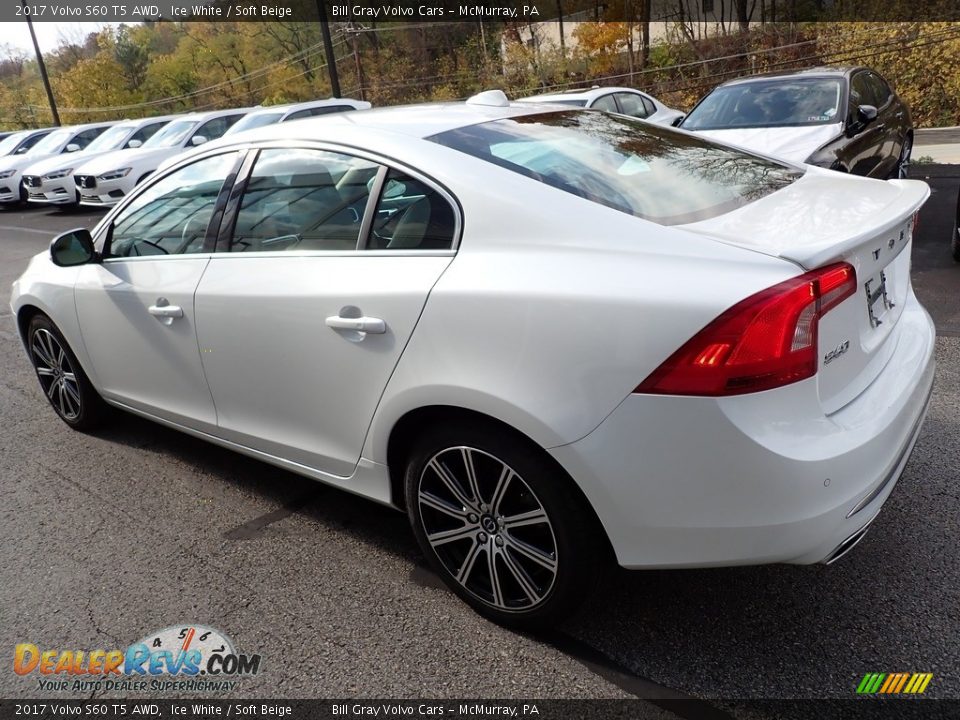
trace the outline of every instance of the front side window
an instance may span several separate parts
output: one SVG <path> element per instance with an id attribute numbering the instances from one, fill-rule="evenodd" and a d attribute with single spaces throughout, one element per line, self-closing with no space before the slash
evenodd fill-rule
<path id="1" fill-rule="evenodd" d="M 104 132 L 108 128 L 102 127 L 88 129 L 77 134 L 68 145 L 73 144 L 78 145 L 80 150 L 87 148 L 90 144 Z"/>
<path id="2" fill-rule="evenodd" d="M 233 115 L 235 116 L 225 116 L 212 119 L 202 125 L 196 132 L 193 137 L 202 137 L 209 141 L 219 138 L 242 116 Z"/>
<path id="3" fill-rule="evenodd" d="M 380 166 L 370 161 L 334 152 L 296 148 L 262 150 L 244 189 L 229 250 L 235 252 L 313 250 L 353 251 L 357 248 L 362 221 L 373 182 Z"/>
<path id="4" fill-rule="evenodd" d="M 117 125 L 108 129 L 97 137 L 87 146 L 87 150 L 92 151 L 100 151 L 104 152 L 118 148 L 134 127 L 133 125 Z"/>
<path id="5" fill-rule="evenodd" d="M 130 142 L 133 141 L 139 141 L 141 147 L 145 143 L 167 124 L 168 121 L 162 121 L 144 126 L 133 135 L 128 141 L 125 147 L 131 147 Z"/>
<path id="6" fill-rule="evenodd" d="M 837 78 L 779 78 L 775 80 L 751 81 L 717 88 L 693 109 L 681 126 L 688 130 L 710 130 L 757 127 L 808 126 L 840 123 L 842 116 L 842 81 Z"/>
<path id="7" fill-rule="evenodd" d="M 195 120 L 180 120 L 178 121 L 173 121 L 166 125 L 148 140 L 143 147 L 153 148 L 166 147 L 175 147 L 181 145 L 188 135 L 195 127 L 197 123 Z"/>
<path id="8" fill-rule="evenodd" d="M 783 188 L 801 176 L 801 172 L 786 165 L 712 143 L 706 139 L 660 127 L 620 115 L 611 115 L 589 111 L 561 111 L 534 114 L 487 122 L 443 132 L 428 139 L 571 194 L 620 211 L 666 225 L 695 222 L 728 212 Z"/>
<path id="9" fill-rule="evenodd" d="M 32 147 L 32 149 L 25 154 L 28 156 L 36 156 L 56 154 L 71 138 L 73 134 L 72 129 L 64 128 L 52 132 L 46 136 Z"/>
<path id="10" fill-rule="evenodd" d="M 240 153 L 232 152 L 206 158 L 179 169 L 150 186 L 128 204 L 113 222 L 107 256 L 112 257 L 127 257 L 186 254 L 205 251 L 205 235 L 224 182 L 236 165 Z"/>

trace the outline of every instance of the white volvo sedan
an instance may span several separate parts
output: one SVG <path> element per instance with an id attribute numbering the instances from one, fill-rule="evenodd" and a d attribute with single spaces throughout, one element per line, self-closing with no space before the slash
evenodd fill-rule
<path id="1" fill-rule="evenodd" d="M 111 407 L 126 410 L 273 464 L 405 510 L 424 553 L 451 588 L 475 609 L 501 623 L 530 626 L 552 622 L 572 608 L 610 557 L 626 568 L 671 568 L 769 563 L 830 563 L 861 539 L 900 477 L 922 424 L 933 381 L 934 329 L 910 286 L 910 255 L 915 218 L 929 191 L 922 182 L 872 180 L 794 166 L 730 149 L 700 137 L 597 111 L 514 104 L 495 91 L 460 104 L 383 109 L 280 124 L 206 145 L 144 182 L 92 231 L 67 232 L 33 260 L 12 288 L 12 314 L 43 391 L 58 416 L 77 430 L 93 429 Z"/>

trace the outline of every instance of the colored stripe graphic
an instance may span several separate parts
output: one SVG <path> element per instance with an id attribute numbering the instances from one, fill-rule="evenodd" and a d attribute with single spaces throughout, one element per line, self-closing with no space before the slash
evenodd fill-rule
<path id="1" fill-rule="evenodd" d="M 857 694 L 920 694 L 924 693 L 932 679 L 932 673 L 866 673 L 860 682 L 856 690 Z"/>

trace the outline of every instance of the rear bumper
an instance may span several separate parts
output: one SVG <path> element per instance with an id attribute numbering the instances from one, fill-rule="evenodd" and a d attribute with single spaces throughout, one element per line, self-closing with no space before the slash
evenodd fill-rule
<path id="1" fill-rule="evenodd" d="M 816 377 L 777 390 L 727 398 L 714 398 L 631 395 L 591 434 L 571 444 L 549 450 L 578 482 L 600 517 L 621 565 L 632 568 L 721 566 L 783 562 L 803 564 L 830 561 L 854 545 L 891 493 L 906 464 L 921 427 L 934 378 L 934 324 L 911 292 L 891 340 L 897 346 L 880 375 L 853 401 L 827 417 L 819 404 Z"/>

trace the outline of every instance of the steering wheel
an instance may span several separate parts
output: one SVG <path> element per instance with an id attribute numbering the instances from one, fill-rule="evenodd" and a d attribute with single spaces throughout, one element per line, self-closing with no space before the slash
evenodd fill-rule
<path id="1" fill-rule="evenodd" d="M 178 254 L 183 253 L 197 238 L 198 232 L 202 239 L 209 221 L 197 215 L 193 215 L 185 222 L 181 235 L 181 243 L 177 250 Z"/>

